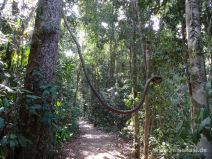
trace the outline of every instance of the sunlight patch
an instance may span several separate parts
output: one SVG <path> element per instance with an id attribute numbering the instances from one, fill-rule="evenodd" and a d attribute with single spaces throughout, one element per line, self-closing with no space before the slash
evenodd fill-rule
<path id="1" fill-rule="evenodd" d="M 104 138 L 109 136 L 107 135 L 98 135 L 86 134 L 87 135 L 82 135 L 82 137 L 90 139 L 99 139 L 104 137 Z"/>
<path id="2" fill-rule="evenodd" d="M 116 159 L 116 157 L 112 157 L 115 155 L 111 153 L 112 154 L 106 153 L 108 152 L 105 152 L 101 153 L 95 154 L 85 157 L 85 159 Z"/>

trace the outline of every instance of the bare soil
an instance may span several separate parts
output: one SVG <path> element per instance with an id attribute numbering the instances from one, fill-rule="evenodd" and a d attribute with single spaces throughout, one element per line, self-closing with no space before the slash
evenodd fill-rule
<path id="1" fill-rule="evenodd" d="M 92 125 L 85 121 L 80 120 L 82 121 L 79 121 L 80 131 L 80 136 L 75 139 L 71 141 L 67 142 L 64 143 L 63 148 L 63 153 L 64 159 L 134 159 L 132 154 L 133 154 L 132 144 L 122 139 L 111 133 L 106 133 L 102 131 L 99 130 Z"/>

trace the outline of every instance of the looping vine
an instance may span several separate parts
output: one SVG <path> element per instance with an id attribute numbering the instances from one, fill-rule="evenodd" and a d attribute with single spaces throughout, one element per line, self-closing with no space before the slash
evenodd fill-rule
<path id="1" fill-rule="evenodd" d="M 162 80 L 163 79 L 159 76 L 153 76 L 149 78 L 146 82 L 144 87 L 143 94 L 141 101 L 139 102 L 137 106 L 136 105 L 133 109 L 127 110 L 122 110 L 114 108 L 104 99 L 103 99 L 101 94 L 96 90 L 91 81 L 86 69 L 84 59 L 82 55 L 81 48 L 79 43 L 77 39 L 73 33 L 73 30 L 69 27 L 68 22 L 65 15 L 63 11 L 62 11 L 64 22 L 65 25 L 73 40 L 76 45 L 78 54 L 79 56 L 83 71 L 86 79 L 92 91 L 99 101 L 102 106 L 108 110 L 112 112 L 117 114 L 128 115 L 133 113 L 139 110 L 142 106 L 145 100 L 145 97 L 148 92 L 148 89 L 151 82 L 159 84 Z"/>

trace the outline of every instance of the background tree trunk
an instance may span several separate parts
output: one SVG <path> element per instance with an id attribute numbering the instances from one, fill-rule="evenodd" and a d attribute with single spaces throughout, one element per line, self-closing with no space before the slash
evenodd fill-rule
<path id="1" fill-rule="evenodd" d="M 139 4 L 138 0 L 135 0 L 135 6 L 138 22 L 138 28 L 140 48 L 141 55 L 143 56 L 143 60 L 144 72 L 145 72 L 144 77 L 145 80 L 148 80 L 149 76 L 149 52 L 147 48 L 147 44 L 146 43 L 146 47 L 144 50 L 143 36 L 142 32 L 142 28 L 143 28 L 141 19 L 140 15 Z M 148 158 L 149 152 L 148 154 L 149 148 L 149 140 L 150 122 L 150 116 L 151 116 L 150 112 L 150 108 L 148 100 L 148 95 L 146 95 L 145 98 L 144 110 L 145 112 L 144 131 L 144 159 L 148 159 Z"/>
<path id="2" fill-rule="evenodd" d="M 132 88 L 133 102 L 134 108 L 136 105 L 136 101 L 135 101 L 137 97 L 137 89 L 136 91 L 137 83 L 137 58 L 136 35 L 136 12 L 134 12 L 133 21 L 133 39 L 131 46 L 131 72 Z M 133 116 L 134 122 L 134 135 L 135 153 L 135 157 L 136 159 L 140 159 L 141 148 L 140 133 L 139 115 L 139 111 L 135 112 Z M 133 10 L 134 8 L 135 10 L 136 1 L 132 1 Z"/>
<path id="3" fill-rule="evenodd" d="M 150 115 L 151 117 L 150 111 L 149 98 L 147 94 L 145 97 L 144 109 L 145 113 L 144 130 L 144 159 L 148 159 L 149 151 L 149 140 L 150 124 Z M 146 81 L 148 80 L 149 76 L 149 61 L 150 57 L 148 48 L 148 44 L 146 42 L 146 46 L 144 51 L 145 57 L 144 55 L 145 59 L 144 60 L 146 65 L 145 68 L 146 77 Z"/>
<path id="4" fill-rule="evenodd" d="M 135 102 L 137 95 L 136 87 L 137 83 L 137 79 L 136 64 L 137 63 L 136 56 L 135 47 L 133 44 L 131 47 L 131 73 L 132 87 L 133 103 L 134 107 L 136 106 L 136 102 Z M 133 116 L 134 120 L 134 137 L 135 151 L 135 155 L 136 159 L 140 159 L 140 136 L 139 131 L 140 133 L 139 128 L 140 130 L 139 125 L 139 113 L 137 112 L 135 112 Z"/>

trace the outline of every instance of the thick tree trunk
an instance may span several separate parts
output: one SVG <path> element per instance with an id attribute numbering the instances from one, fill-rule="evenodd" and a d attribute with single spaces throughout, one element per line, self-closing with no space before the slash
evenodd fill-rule
<path id="1" fill-rule="evenodd" d="M 60 0 L 40 0 L 38 6 L 34 33 L 32 38 L 31 49 L 29 58 L 28 62 L 27 71 L 25 82 L 25 87 L 31 90 L 34 90 L 33 87 L 35 81 L 32 78 L 32 73 L 34 69 L 40 69 L 42 75 L 42 79 L 46 82 L 52 82 L 55 65 L 57 60 L 59 36 L 60 26 L 61 13 L 62 5 Z"/>
<path id="2" fill-rule="evenodd" d="M 209 111 L 207 98 L 207 94 L 205 88 L 206 80 L 205 65 L 202 47 L 201 42 L 201 32 L 200 17 L 199 4 L 199 0 L 186 0 L 186 21 L 188 44 L 189 64 L 190 64 L 189 69 L 190 76 L 190 80 L 192 92 L 192 98 L 191 96 L 192 104 L 192 127 L 195 131 L 196 127 L 196 120 L 200 111 L 201 108 L 203 108 L 207 111 Z M 200 141 L 197 146 L 199 148 L 203 148 L 207 150 L 207 153 L 205 153 L 206 159 L 211 159 L 212 157 L 212 147 L 210 142 L 202 135 Z"/>
<path id="3" fill-rule="evenodd" d="M 185 59 L 184 65 L 185 63 L 185 74 L 187 78 L 188 91 L 189 99 L 190 104 L 192 105 L 192 91 L 190 79 L 189 66 L 189 54 L 187 49 L 185 52 L 184 61 Z M 182 43 L 183 47 L 187 47 L 186 44 L 186 24 L 184 18 L 183 21 L 181 23 L 182 27 L 181 29 L 182 39 Z M 192 114 L 192 110 L 191 113 L 191 119 L 193 115 Z M 193 123 L 193 121 L 191 124 L 192 127 Z"/>
<path id="4" fill-rule="evenodd" d="M 31 91 L 34 95 L 38 96 L 42 96 L 43 90 L 41 89 L 41 85 L 45 86 L 45 85 L 53 83 L 54 74 L 54 70 L 56 65 L 58 53 L 58 48 L 60 25 L 62 4 L 62 0 L 39 0 L 38 5 L 34 33 L 32 38 L 31 47 L 26 73 L 25 84 L 25 88 Z M 27 147 L 22 148 L 19 158 L 23 158 L 28 159 L 28 158 L 35 159 L 40 158 L 44 159 L 48 155 L 47 152 L 48 148 L 47 143 L 50 139 L 52 137 L 52 133 L 50 129 L 50 124 L 44 124 L 41 120 L 45 114 L 50 112 L 53 104 L 51 97 L 48 96 L 48 98 L 42 97 L 42 100 L 38 101 L 35 103 L 29 103 L 25 102 L 25 104 L 20 110 L 20 116 L 22 125 L 20 125 L 23 135 L 32 141 L 32 145 Z M 40 104 L 42 107 L 38 115 L 30 113 L 30 107 L 34 104 Z M 49 108 L 44 108 L 44 106 L 47 107 Z"/>

